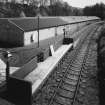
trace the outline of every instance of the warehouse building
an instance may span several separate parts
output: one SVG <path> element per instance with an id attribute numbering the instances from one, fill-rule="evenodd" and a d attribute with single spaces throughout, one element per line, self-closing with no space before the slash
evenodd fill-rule
<path id="1" fill-rule="evenodd" d="M 4 43 L 8 45 L 8 44 L 12 46 L 24 46 L 29 45 L 33 43 L 36 43 L 38 40 L 38 18 L 21 18 L 17 19 L 0 19 L 0 42 L 3 43 Z M 40 18 L 39 21 L 39 31 L 40 29 L 39 33 L 40 35 L 39 40 L 43 40 L 49 38 L 49 37 L 53 37 L 56 35 L 54 34 L 58 35 L 63 33 L 63 28 L 65 28 L 61 26 L 68 23 L 62 20 L 63 19 L 53 18 Z M 58 27 L 59 25 L 59 30 L 57 31 L 56 27 Z"/>
<path id="2" fill-rule="evenodd" d="M 84 26 L 86 22 L 85 21 L 89 20 L 99 20 L 99 18 L 95 17 L 40 17 L 39 19 L 36 17 L 30 17 L 28 18 L 16 18 L 4 19 L 0 19 L 0 45 L 6 46 L 9 47 L 19 47 L 26 46 L 35 43 L 37 43 L 39 39 L 39 41 L 44 40 L 49 38 L 54 37 L 58 35 L 62 35 L 64 30 L 65 29 L 69 31 L 71 30 L 74 31 L 78 28 L 78 25 L 74 23 L 78 22 L 76 23 L 80 24 L 79 27 Z M 39 34 L 39 38 L 38 40 L 38 36 Z M 80 22 L 82 23 L 77 23 Z M 84 24 L 83 22 L 84 21 Z"/>

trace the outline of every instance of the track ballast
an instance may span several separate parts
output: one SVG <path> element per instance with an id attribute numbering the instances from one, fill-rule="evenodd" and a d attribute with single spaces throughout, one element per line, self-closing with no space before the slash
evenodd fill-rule
<path id="1" fill-rule="evenodd" d="M 82 37 L 79 44 L 77 46 L 72 52 L 68 52 L 63 59 L 63 62 L 60 62 L 53 72 L 49 77 L 42 87 L 34 94 L 33 99 L 33 105 L 76 105 L 77 102 L 81 103 L 80 98 L 78 98 L 79 95 L 83 96 L 84 94 L 85 93 L 80 90 L 80 87 L 87 87 L 83 84 L 85 81 L 85 79 L 83 78 L 87 77 L 87 74 L 84 72 L 88 57 L 90 45 L 91 44 L 91 40 L 94 35 L 97 31 L 95 30 L 97 30 L 99 26 L 95 25 L 92 26 L 87 28 L 89 29 L 84 32 L 80 34 L 83 34 L 81 35 Z"/>

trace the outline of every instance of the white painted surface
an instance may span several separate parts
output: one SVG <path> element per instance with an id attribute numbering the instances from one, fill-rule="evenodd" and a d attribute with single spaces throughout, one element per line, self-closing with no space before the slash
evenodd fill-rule
<path id="1" fill-rule="evenodd" d="M 39 39 L 42 40 L 47 39 L 51 37 L 54 37 L 55 35 L 55 27 L 53 28 L 51 28 L 40 30 L 40 34 Z"/>
<path id="2" fill-rule="evenodd" d="M 72 24 L 74 25 L 70 25 L 69 30 L 68 30 L 70 34 L 71 34 L 77 30 L 77 24 Z"/>
<path id="3" fill-rule="evenodd" d="M 68 35 L 71 35 L 77 30 L 81 27 L 82 27 L 87 23 L 85 22 L 86 23 L 73 24 L 62 26 L 49 28 L 45 29 L 39 30 L 39 40 L 43 40 L 47 39 L 51 37 L 54 37 L 55 35 L 56 32 L 57 34 L 58 35 L 62 35 L 64 33 L 63 30 L 65 28 Z M 24 45 L 30 45 L 28 44 L 36 43 L 38 40 L 38 34 L 37 30 L 35 31 L 25 32 L 24 35 Z M 31 42 L 31 41 L 31 36 L 33 40 L 33 42 Z"/>
<path id="4" fill-rule="evenodd" d="M 54 50 L 53 45 L 50 45 L 50 49 L 52 57 L 54 54 Z"/>
<path id="5" fill-rule="evenodd" d="M 60 26 L 58 27 L 57 28 L 57 35 L 61 35 L 65 32 L 63 32 L 64 26 Z"/>
<path id="6" fill-rule="evenodd" d="M 36 31 L 32 31 L 30 32 L 25 32 L 24 35 L 24 45 L 27 45 L 37 42 L 38 38 L 38 32 Z M 47 29 L 39 30 L 39 40 L 43 40 L 47 39 L 51 37 L 54 37 L 55 35 L 55 28 L 49 28 Z M 31 36 L 33 36 L 33 42 L 31 42 Z"/>
<path id="7" fill-rule="evenodd" d="M 80 39 L 79 38 L 74 42 L 73 47 L 75 48 L 78 44 Z"/>
<path id="8" fill-rule="evenodd" d="M 44 40 L 50 38 L 50 37 L 54 37 L 56 32 L 57 32 L 57 35 L 61 35 L 65 32 L 63 32 L 64 26 L 58 26 L 60 27 L 47 28 L 48 29 L 39 30 L 39 40 Z M 32 31 L 30 32 L 25 32 L 24 35 L 24 45 L 27 45 L 37 42 L 38 38 L 38 32 L 36 31 Z M 77 27 L 77 25 L 67 25 L 66 27 L 66 31 L 72 32 L 71 33 L 75 31 Z M 33 38 L 33 42 L 31 42 L 31 36 Z"/>
<path id="9" fill-rule="evenodd" d="M 6 66 L 5 62 L 0 59 L 0 74 L 5 72 Z"/>
<path id="10" fill-rule="evenodd" d="M 31 36 L 33 36 L 33 43 L 36 42 L 37 42 L 38 36 L 37 38 L 38 34 L 37 31 L 32 31 L 28 32 L 25 32 L 24 35 L 24 45 L 27 45 L 32 44 L 31 40 Z"/>

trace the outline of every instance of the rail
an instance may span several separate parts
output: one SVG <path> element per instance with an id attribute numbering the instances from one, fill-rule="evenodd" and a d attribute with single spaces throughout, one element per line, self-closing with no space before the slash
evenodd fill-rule
<path id="1" fill-rule="evenodd" d="M 66 70 L 63 76 L 63 77 L 60 82 L 58 86 L 57 85 L 57 90 L 59 90 L 59 89 L 62 85 L 62 84 L 65 80 L 66 77 L 68 73 L 68 71 L 70 68 L 73 63 L 74 65 L 74 62 L 81 50 L 80 50 L 84 43 L 87 38 L 86 39 L 87 36 L 84 37 L 85 40 L 82 41 L 80 45 L 80 47 L 79 45 L 72 57 L 71 60 L 70 64 Z M 50 105 L 53 103 L 55 96 L 56 98 L 57 93 L 56 90 L 49 104 Z M 77 84 L 78 85 L 80 80 L 79 79 Z M 81 71 L 80 73 L 79 77 L 81 75 Z M 75 97 L 74 95 L 74 99 L 75 101 Z M 77 92 L 76 90 L 76 92 L 75 95 Z M 90 33 L 89 34 L 90 36 Z M 78 87 L 78 86 L 77 85 L 77 87 Z M 74 102 L 74 101 L 73 100 L 73 102 Z"/>

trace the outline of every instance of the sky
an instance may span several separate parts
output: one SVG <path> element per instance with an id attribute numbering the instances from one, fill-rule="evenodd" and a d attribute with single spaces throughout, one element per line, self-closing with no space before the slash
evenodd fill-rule
<path id="1" fill-rule="evenodd" d="M 72 7 L 77 7 L 84 8 L 86 6 L 93 5 L 97 3 L 100 3 L 101 2 L 105 4 L 105 0 L 63 0 L 65 3 L 65 1 L 69 3 L 69 5 L 74 6 Z"/>

